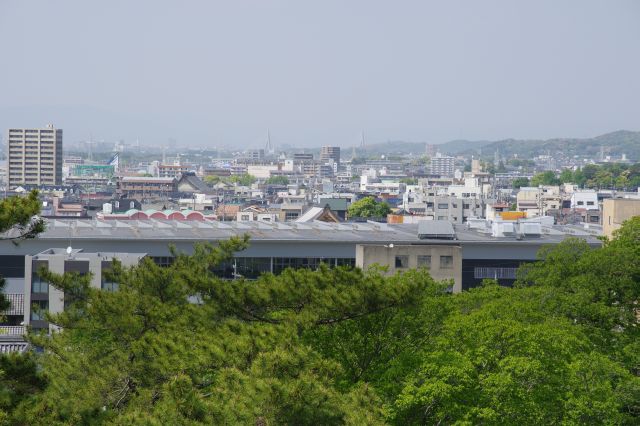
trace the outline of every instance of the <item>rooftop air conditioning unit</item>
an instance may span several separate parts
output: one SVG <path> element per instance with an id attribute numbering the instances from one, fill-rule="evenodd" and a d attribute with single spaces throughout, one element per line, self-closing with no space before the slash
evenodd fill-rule
<path id="1" fill-rule="evenodd" d="M 539 223 L 530 223 L 524 222 L 520 224 L 520 229 L 522 234 L 526 236 L 540 236 L 542 232 L 541 224 Z"/>

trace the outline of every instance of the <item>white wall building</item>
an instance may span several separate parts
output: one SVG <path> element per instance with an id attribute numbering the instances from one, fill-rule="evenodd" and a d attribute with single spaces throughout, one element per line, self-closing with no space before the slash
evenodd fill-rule
<path id="1" fill-rule="evenodd" d="M 571 194 L 571 208 L 574 209 L 599 210 L 599 206 L 597 192 L 593 191 L 578 191 Z"/>

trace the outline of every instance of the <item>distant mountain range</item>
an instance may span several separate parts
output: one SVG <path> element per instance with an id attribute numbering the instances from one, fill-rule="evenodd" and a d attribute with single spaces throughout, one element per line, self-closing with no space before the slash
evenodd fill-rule
<path id="1" fill-rule="evenodd" d="M 598 157 L 601 151 L 605 154 L 618 158 L 624 154 L 631 160 L 640 160 L 640 132 L 621 130 L 590 138 L 557 138 L 545 140 L 534 139 L 530 140 L 524 140 L 510 139 L 498 141 L 478 141 L 456 140 L 436 145 L 436 149 L 443 154 L 456 155 L 473 155 L 483 158 L 492 158 L 495 152 L 499 151 L 502 156 L 510 157 L 515 154 L 522 158 L 529 158 L 541 155 L 549 155 L 556 156 L 560 155 L 593 158 Z M 376 154 L 421 154 L 426 152 L 426 143 L 419 143 L 395 141 L 367 146 L 366 152 Z"/>

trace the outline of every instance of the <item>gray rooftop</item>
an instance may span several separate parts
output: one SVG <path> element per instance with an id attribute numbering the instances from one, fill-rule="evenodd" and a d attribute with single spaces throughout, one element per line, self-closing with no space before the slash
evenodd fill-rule
<path id="1" fill-rule="evenodd" d="M 595 235 L 588 233 L 579 233 L 573 229 L 565 231 L 559 226 L 543 227 L 541 236 L 519 240 L 514 237 L 493 237 L 489 234 L 470 229 L 464 225 L 452 225 L 448 222 L 434 221 L 427 225 L 419 224 L 389 224 L 373 222 L 357 223 L 329 223 L 316 221 L 304 223 L 286 222 L 237 222 L 203 221 L 124 220 L 71 219 L 52 219 L 47 221 L 47 230 L 37 238 L 48 240 L 94 239 L 101 240 L 140 240 L 193 241 L 222 240 L 239 235 L 248 234 L 253 241 L 303 241 L 363 243 L 388 242 L 415 244 L 498 243 L 536 244 L 557 243 L 569 236 L 577 236 L 587 239 L 589 243 L 600 244 Z M 418 238 L 419 226 L 428 230 L 423 239 Z M 450 236 L 452 230 L 455 234 L 455 240 L 437 238 L 441 234 Z"/>
<path id="2" fill-rule="evenodd" d="M 443 220 L 425 220 L 418 223 L 418 235 L 420 239 L 445 239 L 452 240 L 456 238 L 456 233 L 451 222 Z"/>

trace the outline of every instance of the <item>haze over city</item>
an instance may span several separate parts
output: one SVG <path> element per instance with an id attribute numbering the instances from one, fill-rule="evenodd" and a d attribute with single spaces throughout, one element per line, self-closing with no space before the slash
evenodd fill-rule
<path id="1" fill-rule="evenodd" d="M 640 76 L 640 3 L 633 1 L 540 1 L 523 4 L 509 1 L 386 2 L 378 1 L 326 1 L 320 2 L 272 1 L 220 2 L 112 1 L 100 3 L 80 1 L 9 1 L 0 3 L 0 48 L 4 55 L 0 75 L 0 127 L 38 127 L 50 122 L 65 130 L 65 140 L 72 142 L 89 138 L 158 144 L 173 138 L 183 147 L 216 146 L 263 147 L 268 128 L 275 143 L 310 147 L 326 144 L 347 147 L 359 144 L 361 130 L 372 143 L 393 140 L 440 143 L 455 139 L 490 140 L 514 138 L 589 137 L 619 129 L 638 130 Z"/>

